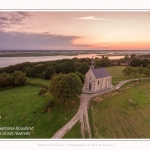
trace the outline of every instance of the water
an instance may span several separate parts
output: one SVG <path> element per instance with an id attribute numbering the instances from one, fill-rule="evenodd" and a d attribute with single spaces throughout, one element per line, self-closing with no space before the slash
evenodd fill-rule
<path id="1" fill-rule="evenodd" d="M 0 68 L 5 67 L 12 65 L 18 64 L 19 63 L 28 62 L 32 62 L 47 61 L 57 60 L 64 59 L 71 59 L 75 57 L 80 58 L 85 58 L 89 57 L 88 58 L 96 57 L 100 57 L 102 56 L 97 56 L 97 54 L 80 54 L 82 55 L 72 56 L 59 55 L 55 56 L 49 56 L 33 57 L 0 57 Z M 109 59 L 119 59 L 125 57 L 123 56 L 108 56 Z"/>

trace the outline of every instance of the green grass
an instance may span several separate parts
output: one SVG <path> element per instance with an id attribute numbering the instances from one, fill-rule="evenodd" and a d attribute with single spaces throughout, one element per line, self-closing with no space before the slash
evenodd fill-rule
<path id="1" fill-rule="evenodd" d="M 63 138 L 82 138 L 81 131 L 81 123 L 79 122 L 77 122 L 69 132 L 65 134 Z"/>
<path id="2" fill-rule="evenodd" d="M 93 138 L 150 138 L 150 90 L 149 88 L 150 80 L 145 80 L 140 83 L 135 85 L 130 88 L 129 88 L 114 96 L 107 98 L 103 101 L 101 103 L 97 103 L 96 101 L 91 102 L 90 113 L 90 124 L 94 131 Z"/>
<path id="3" fill-rule="evenodd" d="M 27 78 L 27 84 L 30 85 L 38 87 L 40 87 L 48 89 L 50 84 L 50 80 L 46 80 L 38 78 Z"/>
<path id="4" fill-rule="evenodd" d="M 64 125 L 74 116 L 78 109 L 79 103 L 79 98 L 77 97 L 72 98 L 74 99 L 69 100 L 70 102 L 69 104 L 64 106 L 65 105 L 58 104 L 56 100 L 49 94 L 48 93 L 44 96 L 38 96 L 38 93 L 41 88 L 42 87 L 30 86 L 22 86 L 24 87 L 20 87 L 6 90 L 0 92 L 0 116 L 2 117 L 0 120 L 0 127 L 17 127 L 15 126 L 23 127 L 27 126 L 30 127 L 34 127 L 34 130 L 29 134 L 31 135 L 24 136 L 19 135 L 21 136 L 12 135 L 14 136 L 8 135 L 0 135 L 0 138 L 51 138 L 54 133 Z M 48 115 L 48 112 L 42 113 L 44 108 L 45 108 L 49 100 L 53 100 L 55 104 L 50 113 Z"/>
<path id="5" fill-rule="evenodd" d="M 27 80 L 32 83 L 39 84 L 41 84 L 49 86 L 50 84 L 50 80 L 46 80 L 38 78 L 29 78 L 28 76 Z"/>
<path id="6" fill-rule="evenodd" d="M 133 79 L 136 77 L 130 76 L 128 77 L 123 74 L 122 71 L 122 70 L 126 68 L 125 66 L 114 66 L 112 67 L 107 67 L 106 70 L 111 74 L 112 78 L 112 83 L 114 86 L 118 84 L 120 82 L 124 80 Z M 143 75 L 141 75 L 141 77 L 146 77 Z"/>

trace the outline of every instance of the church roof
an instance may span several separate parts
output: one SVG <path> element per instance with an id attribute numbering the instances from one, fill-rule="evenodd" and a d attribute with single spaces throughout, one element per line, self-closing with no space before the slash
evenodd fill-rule
<path id="1" fill-rule="evenodd" d="M 101 78 L 111 76 L 107 71 L 105 68 L 99 68 L 95 69 L 91 69 L 96 79 L 99 78 Z"/>

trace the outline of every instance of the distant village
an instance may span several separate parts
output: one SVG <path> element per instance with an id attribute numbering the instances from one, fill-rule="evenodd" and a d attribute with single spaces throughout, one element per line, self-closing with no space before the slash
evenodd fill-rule
<path id="1" fill-rule="evenodd" d="M 140 60 L 142 61 L 145 60 L 146 61 L 150 61 L 150 54 L 142 55 L 140 55 L 136 56 L 136 54 L 132 54 L 129 56 L 130 55 L 125 55 L 125 57 L 118 60 L 111 60 L 111 65 L 122 66 L 130 66 L 131 65 L 131 61 L 137 60 L 141 61 Z"/>

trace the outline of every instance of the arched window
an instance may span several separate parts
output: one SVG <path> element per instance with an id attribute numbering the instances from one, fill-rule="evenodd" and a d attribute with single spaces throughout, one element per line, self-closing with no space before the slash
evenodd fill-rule
<path id="1" fill-rule="evenodd" d="M 99 79 L 98 81 L 98 86 L 99 84 Z"/>

